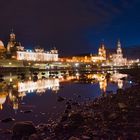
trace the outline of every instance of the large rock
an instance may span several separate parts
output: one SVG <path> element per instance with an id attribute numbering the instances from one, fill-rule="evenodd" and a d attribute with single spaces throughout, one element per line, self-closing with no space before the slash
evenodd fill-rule
<path id="1" fill-rule="evenodd" d="M 57 101 L 60 102 L 64 101 L 66 99 L 60 96 L 59 95 Z"/>
<path id="2" fill-rule="evenodd" d="M 68 139 L 69 140 L 81 140 L 78 138 L 73 136 Z"/>
<path id="3" fill-rule="evenodd" d="M 81 126 L 82 123 L 84 123 L 84 119 L 82 115 L 80 115 L 82 114 L 78 112 L 74 112 L 70 114 L 69 115 L 69 119 L 71 122 L 71 127 L 76 128 L 80 126 Z"/>
<path id="4" fill-rule="evenodd" d="M 30 121 L 26 122 L 18 122 L 14 124 L 12 131 L 13 131 L 12 140 L 20 140 L 26 137 L 28 137 L 33 134 L 37 132 L 36 131 L 35 127 L 32 122 L 28 122 Z"/>
<path id="5" fill-rule="evenodd" d="M 44 140 L 42 139 L 36 134 L 32 134 L 29 138 L 29 140 Z"/>
<path id="6" fill-rule="evenodd" d="M 127 108 L 127 105 L 123 103 L 118 103 L 119 108 L 122 109 Z"/>

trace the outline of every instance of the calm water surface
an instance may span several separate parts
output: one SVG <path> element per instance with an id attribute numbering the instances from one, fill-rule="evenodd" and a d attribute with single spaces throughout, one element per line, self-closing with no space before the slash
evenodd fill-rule
<path id="1" fill-rule="evenodd" d="M 81 74 L 77 72 L 72 74 L 65 72 L 56 72 L 52 73 L 46 72 L 39 72 L 41 73 L 36 73 L 29 75 L 15 75 L 11 74 L 4 75 L 3 79 L 0 83 L 0 120 L 7 119 L 5 118 L 11 117 L 15 119 L 15 121 L 33 121 L 35 124 L 48 122 L 48 120 L 53 119 L 58 119 L 63 112 L 65 108 L 65 102 L 57 102 L 58 96 L 64 97 L 67 99 L 72 99 L 78 101 L 84 101 L 90 98 L 95 98 L 111 92 L 115 93 L 118 88 L 124 88 L 130 85 L 126 79 L 127 75 L 120 74 L 116 72 L 112 72 L 108 74 L 103 72 L 104 73 L 91 73 Z M 4 129 L 12 126 L 13 122 L 4 123 L 0 122 L 0 128 Z M 78 97 L 79 94 L 81 98 Z"/>

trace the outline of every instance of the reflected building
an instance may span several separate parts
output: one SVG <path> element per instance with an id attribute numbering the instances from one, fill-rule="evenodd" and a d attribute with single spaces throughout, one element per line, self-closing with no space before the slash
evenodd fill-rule
<path id="1" fill-rule="evenodd" d="M 3 104 L 7 101 L 6 100 L 8 94 L 5 92 L 0 92 L 0 110 L 4 109 L 3 108 Z"/>
<path id="2" fill-rule="evenodd" d="M 100 89 L 103 93 L 105 93 L 107 88 L 107 81 L 106 74 L 100 74 L 102 73 L 98 74 L 94 74 L 88 75 L 88 78 L 92 79 L 96 79 L 98 81 Z"/>
<path id="3" fill-rule="evenodd" d="M 28 92 L 28 93 L 36 91 L 39 93 L 42 92 L 46 92 L 44 91 L 49 90 L 58 91 L 59 89 L 59 79 L 51 78 L 53 79 L 42 79 L 35 81 L 37 82 L 31 81 L 19 82 L 18 85 L 18 92 Z"/>
<path id="4" fill-rule="evenodd" d="M 123 80 L 120 79 L 128 77 L 127 76 L 127 74 L 115 73 L 111 75 L 110 80 L 112 82 L 118 83 L 117 84 L 119 89 L 122 89 L 123 87 L 124 82 L 123 84 Z"/>
<path id="5" fill-rule="evenodd" d="M 99 81 L 99 84 L 100 88 L 103 93 L 106 93 L 107 85 L 107 79 L 106 79 Z"/>
<path id="6" fill-rule="evenodd" d="M 59 85 L 60 87 L 59 82 L 60 82 L 58 78 L 52 78 L 50 79 L 40 79 L 35 82 L 30 80 L 28 81 L 20 82 L 16 80 L 18 79 L 13 79 L 12 82 L 9 82 L 9 81 L 7 78 L 5 82 L 7 83 L 5 88 L 3 89 L 7 92 L 2 91 L 1 93 L 0 91 L 0 110 L 4 109 L 3 108 L 3 105 L 6 101 L 7 99 L 8 104 L 12 106 L 13 110 L 15 110 L 15 114 L 19 108 L 20 101 L 24 99 L 23 98 L 27 95 L 27 93 L 35 92 L 37 94 L 41 94 L 45 92 L 47 91 L 45 90 L 51 90 L 55 92 L 57 92 L 59 89 Z M 11 78 L 10 76 L 9 79 Z"/>
<path id="7" fill-rule="evenodd" d="M 108 84 L 108 80 L 110 81 L 111 82 L 115 82 L 120 90 L 121 89 L 123 88 L 124 81 L 120 79 L 122 78 L 126 78 L 127 76 L 127 74 L 123 74 L 117 73 L 111 74 L 110 78 L 108 79 L 107 78 L 106 75 L 108 74 L 104 74 L 98 73 L 100 74 L 90 74 L 86 77 L 90 79 L 95 79 L 99 82 L 99 86 L 102 92 L 105 93 L 107 89 Z"/>
<path id="8" fill-rule="evenodd" d="M 12 88 L 10 91 L 9 89 L 9 98 L 12 104 L 12 106 L 16 113 L 17 109 L 18 111 L 19 105 L 19 94 L 17 93 L 18 94 L 13 94 L 15 90 L 13 92 Z"/>
<path id="9" fill-rule="evenodd" d="M 118 88 L 121 89 L 123 88 L 123 80 L 120 80 L 119 78 L 118 83 Z"/>
<path id="10" fill-rule="evenodd" d="M 3 43 L 0 39 L 0 59 L 4 59 L 5 57 L 6 48 L 5 48 Z"/>

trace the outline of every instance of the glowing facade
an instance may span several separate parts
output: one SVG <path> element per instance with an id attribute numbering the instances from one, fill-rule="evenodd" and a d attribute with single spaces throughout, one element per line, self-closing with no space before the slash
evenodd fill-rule
<path id="1" fill-rule="evenodd" d="M 44 52 L 35 50 L 35 51 L 28 50 L 26 51 L 17 51 L 17 60 L 33 61 L 58 61 L 58 51 L 55 49 L 51 50 L 49 51 L 51 52 Z"/>
<path id="2" fill-rule="evenodd" d="M 103 43 L 102 42 L 98 50 L 98 55 L 94 56 L 92 56 L 92 59 L 91 57 L 92 62 L 99 62 L 106 61 L 106 51 L 105 47 Z"/>
<path id="3" fill-rule="evenodd" d="M 98 56 L 102 57 L 103 60 L 106 60 L 106 51 L 105 47 L 103 43 L 101 43 L 101 47 L 100 45 L 98 52 Z"/>
<path id="4" fill-rule="evenodd" d="M 6 92 L 0 92 L 0 110 L 4 109 L 3 108 L 3 104 L 4 104 L 6 100 L 7 94 Z"/>
<path id="5" fill-rule="evenodd" d="M 19 82 L 18 85 L 18 92 L 29 92 L 29 93 L 34 91 L 37 90 L 37 92 L 45 92 L 48 88 L 49 90 L 52 89 L 54 91 L 58 91 L 59 89 L 59 79 L 49 79 L 45 80 L 43 79 L 41 80 L 41 79 L 35 82 L 31 81 L 23 82 Z"/>
<path id="6" fill-rule="evenodd" d="M 115 66 L 121 66 L 126 65 L 127 61 L 127 59 L 122 57 L 124 56 L 123 55 L 120 41 L 118 41 L 117 46 L 117 53 L 112 55 L 112 64 Z"/>
<path id="7" fill-rule="evenodd" d="M 55 48 L 47 52 L 44 51 L 44 49 L 35 49 L 34 51 L 32 50 L 25 50 L 23 46 L 21 46 L 21 43 L 16 41 L 16 35 L 12 32 L 10 35 L 9 41 L 7 45 L 7 58 L 18 59 L 16 60 L 32 61 L 58 61 L 58 52 Z M 1 42 L 0 44 L 2 44 Z"/>

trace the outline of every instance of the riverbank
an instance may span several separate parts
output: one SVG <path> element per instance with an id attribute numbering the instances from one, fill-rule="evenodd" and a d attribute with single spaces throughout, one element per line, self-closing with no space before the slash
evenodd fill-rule
<path id="1" fill-rule="evenodd" d="M 63 99 L 58 101 L 65 102 L 66 108 L 64 112 L 57 122 L 50 120 L 50 124 L 40 124 L 35 127 L 32 123 L 26 122 L 18 123 L 14 125 L 13 130 L 13 140 L 20 140 L 20 136 L 24 136 L 28 135 L 26 138 L 30 140 L 44 140 L 42 139 L 51 140 L 83 140 L 102 139 L 106 140 L 111 139 L 128 139 L 133 140 L 140 139 L 140 113 L 139 115 L 140 109 L 140 88 L 138 84 L 137 86 L 131 87 L 125 90 L 118 90 L 116 94 L 110 94 L 106 96 L 103 96 L 94 100 L 89 100 L 82 103 L 79 103 L 75 101 Z M 81 98 L 79 95 L 77 98 Z"/>

